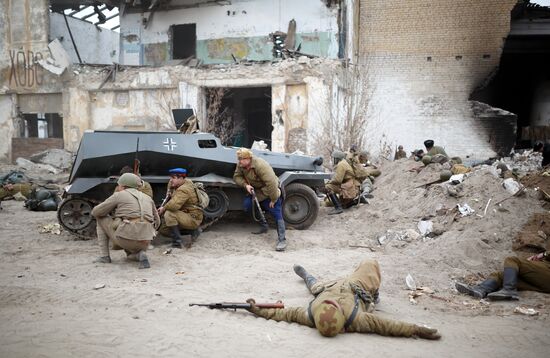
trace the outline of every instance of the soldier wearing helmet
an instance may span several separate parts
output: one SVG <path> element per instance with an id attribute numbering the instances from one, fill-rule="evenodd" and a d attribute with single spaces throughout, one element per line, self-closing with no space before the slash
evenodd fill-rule
<path id="1" fill-rule="evenodd" d="M 340 333 L 347 332 L 376 333 L 381 335 L 390 336 L 418 337 L 428 339 L 440 339 L 437 330 L 408 323 L 381 318 L 372 313 L 378 300 L 378 291 L 381 279 L 378 262 L 374 260 L 364 260 L 350 276 L 339 280 L 320 283 L 301 266 L 295 265 L 294 270 L 304 281 L 309 290 L 315 297 L 306 309 L 297 307 L 280 309 L 257 308 L 253 299 L 247 300 L 251 305 L 249 311 L 261 317 L 278 321 L 294 322 L 311 327 L 315 327 L 322 336 L 333 337 Z"/>
<path id="2" fill-rule="evenodd" d="M 282 206 L 283 200 L 279 186 L 279 180 L 270 164 L 261 158 L 255 157 L 250 149 L 246 148 L 241 148 L 237 150 L 237 165 L 233 177 L 236 184 L 245 188 L 248 194 L 245 198 L 244 205 L 245 211 L 249 211 L 253 209 L 253 199 L 252 195 L 255 195 L 262 208 L 266 210 L 272 215 L 275 220 L 277 225 L 278 241 L 276 245 L 276 251 L 284 251 L 287 245 L 285 224 L 282 213 Z M 268 232 L 268 225 L 266 221 L 260 220 L 260 230 L 252 233 L 257 234 L 262 234 Z"/>
<path id="3" fill-rule="evenodd" d="M 155 228 L 159 226 L 160 220 L 152 199 L 138 190 L 141 185 L 141 179 L 136 175 L 129 173 L 124 173 L 118 178 L 116 192 L 102 203 L 93 208 L 91 214 L 97 219 L 97 235 L 101 256 L 94 262 L 103 263 L 110 263 L 109 240 L 113 245 L 113 249 L 124 249 L 128 259 L 138 261 L 140 269 L 149 268 L 150 264 L 145 253 L 155 234 Z M 114 215 L 110 216 L 113 211 Z"/>
<path id="4" fill-rule="evenodd" d="M 346 204 L 357 197 L 359 193 L 360 182 L 357 178 L 354 168 L 354 160 L 352 156 L 355 152 L 346 157 L 346 153 L 335 149 L 332 154 L 335 167 L 333 177 L 325 184 L 325 189 L 329 198 L 334 206 L 334 209 L 327 214 L 332 215 L 341 214 L 343 210 L 342 200 Z"/>

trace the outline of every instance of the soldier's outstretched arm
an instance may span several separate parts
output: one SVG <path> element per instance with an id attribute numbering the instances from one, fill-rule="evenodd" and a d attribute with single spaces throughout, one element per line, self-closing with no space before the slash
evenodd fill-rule
<path id="1" fill-rule="evenodd" d="M 189 199 L 189 195 L 183 190 L 177 190 L 172 194 L 171 198 L 165 206 L 164 206 L 166 210 L 171 211 L 176 211 L 180 209 L 187 201 Z"/>
<path id="2" fill-rule="evenodd" d="M 233 177 L 233 179 L 238 186 L 244 187 L 246 183 L 243 175 L 241 170 L 237 164 Z"/>
<path id="3" fill-rule="evenodd" d="M 253 298 L 246 301 L 252 304 L 249 311 L 260 317 L 270 320 L 290 322 L 294 322 L 311 327 L 314 327 L 314 323 L 310 321 L 308 314 L 306 309 L 298 307 L 294 307 L 278 309 L 271 308 L 269 309 L 255 307 Z"/>
<path id="4" fill-rule="evenodd" d="M 357 316 L 348 331 L 367 333 L 374 333 L 386 336 L 391 336 L 416 337 L 435 340 L 441 338 L 440 334 L 434 329 L 404 322 L 387 319 L 379 317 L 373 314 L 362 312 Z"/>

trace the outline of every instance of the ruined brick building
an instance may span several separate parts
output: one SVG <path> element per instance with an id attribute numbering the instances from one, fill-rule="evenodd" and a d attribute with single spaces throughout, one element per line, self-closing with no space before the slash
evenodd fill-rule
<path id="1" fill-rule="evenodd" d="M 402 143 L 408 151 L 421 146 L 424 139 L 433 138 L 451 154 L 480 159 L 509 151 L 513 145 L 546 138 L 546 128 L 550 128 L 549 62 L 550 14 L 547 8 L 516 0 L 441 0 L 436 2 L 379 0 L 241 0 L 221 1 L 199 0 L 78 0 L 0 0 L 0 161 L 8 162 L 45 148 L 60 147 L 75 151 L 84 131 L 108 129 L 145 130 L 175 130 L 175 120 L 182 113 L 195 113 L 203 130 L 222 131 L 226 144 L 251 146 L 253 140 L 264 140 L 274 151 L 325 153 L 355 142 L 377 153 L 387 153 Z M 99 23 L 108 23 L 116 16 L 119 22 L 112 30 Z"/>

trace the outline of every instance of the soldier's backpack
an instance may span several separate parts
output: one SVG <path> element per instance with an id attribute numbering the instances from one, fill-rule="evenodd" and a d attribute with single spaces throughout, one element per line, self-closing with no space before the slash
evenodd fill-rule
<path id="1" fill-rule="evenodd" d="M 198 207 L 199 207 L 204 210 L 208 207 L 209 203 L 209 197 L 205 190 L 204 189 L 203 183 L 195 183 L 194 181 L 193 185 L 198 199 Z"/>
<path id="2" fill-rule="evenodd" d="M 29 180 L 23 172 L 14 170 L 2 176 L 0 176 L 0 183 L 3 185 L 7 184 L 11 184 L 24 183 L 29 182 Z"/>
<path id="3" fill-rule="evenodd" d="M 29 199 L 25 201 L 24 205 L 28 210 L 35 211 L 56 211 L 58 207 L 60 200 L 59 196 L 57 191 L 40 188 L 32 191 Z"/>

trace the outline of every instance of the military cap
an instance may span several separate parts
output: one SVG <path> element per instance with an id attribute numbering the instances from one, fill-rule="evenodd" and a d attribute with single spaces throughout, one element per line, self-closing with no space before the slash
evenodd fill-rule
<path id="1" fill-rule="evenodd" d="M 432 140 L 428 140 L 424 141 L 424 144 L 426 148 L 430 148 L 434 146 L 434 141 Z"/>
<path id="2" fill-rule="evenodd" d="M 237 155 L 238 159 L 245 159 L 252 158 L 253 154 L 251 150 L 243 147 L 244 148 L 239 148 L 237 151 Z"/>
<path id="3" fill-rule="evenodd" d="M 313 317 L 315 325 L 317 329 L 323 336 L 330 337 L 336 336 L 337 334 L 341 332 L 345 324 L 345 317 L 339 308 L 332 304 L 324 301 L 318 306 L 317 306 L 313 312 Z"/>
<path id="4" fill-rule="evenodd" d="M 183 168 L 173 168 L 169 170 L 169 174 L 173 176 L 187 176 L 187 170 Z"/>
<path id="5" fill-rule="evenodd" d="M 332 157 L 335 159 L 344 159 L 346 157 L 346 153 L 339 150 L 334 150 L 332 153 Z"/>
<path id="6" fill-rule="evenodd" d="M 135 174 L 129 173 L 124 173 L 119 177 L 118 182 L 117 180 L 118 185 L 126 187 L 134 188 L 138 188 L 141 184 L 141 179 L 137 176 Z"/>

